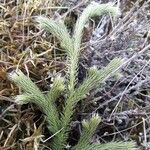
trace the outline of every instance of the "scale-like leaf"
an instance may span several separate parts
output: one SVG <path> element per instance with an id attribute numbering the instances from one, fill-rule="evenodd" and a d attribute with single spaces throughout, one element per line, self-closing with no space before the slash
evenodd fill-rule
<path id="1" fill-rule="evenodd" d="M 92 137 L 95 131 L 101 120 L 99 116 L 97 115 L 99 114 L 95 114 L 88 120 L 84 120 L 82 123 L 83 128 L 80 139 L 79 139 L 78 143 L 73 149 L 77 150 L 80 149 L 84 148 L 85 147 L 90 144 L 91 140 Z"/>
<path id="2" fill-rule="evenodd" d="M 135 145 L 135 143 L 131 142 L 110 142 L 106 144 L 96 144 L 88 145 L 85 147 L 81 149 L 75 149 L 78 150 L 136 150 Z"/>

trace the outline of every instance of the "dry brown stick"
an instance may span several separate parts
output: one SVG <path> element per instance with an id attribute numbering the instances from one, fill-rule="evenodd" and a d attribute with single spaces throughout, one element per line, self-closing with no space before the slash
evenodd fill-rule
<path id="1" fill-rule="evenodd" d="M 139 4 L 141 0 L 138 0 L 135 4 L 134 6 L 129 12 L 118 24 L 109 35 L 110 38 L 114 33 L 118 31 L 118 29 L 120 29 L 120 26 L 122 28 L 122 25 L 125 26 L 124 23 L 127 24 L 127 22 L 129 22 L 129 20 L 131 20 L 134 16 L 133 14 L 134 14 L 135 10 L 138 9 L 140 7 Z M 138 10 L 138 13 L 140 9 Z M 128 20 L 128 19 L 130 19 Z M 144 4 L 143 5 L 144 5 Z M 136 13 L 137 14 L 137 13 Z M 126 23 L 125 22 L 126 22 Z"/>
<path id="2" fill-rule="evenodd" d="M 150 44 L 148 45 L 144 48 L 135 54 L 133 56 L 123 63 L 124 64 L 119 67 L 121 68 L 126 65 L 128 64 L 137 57 L 149 49 L 150 49 Z M 111 102 L 115 100 L 117 100 L 118 97 L 122 96 L 122 93 L 119 94 L 108 101 L 107 101 L 99 106 L 95 111 L 100 108 L 101 108 Z M 135 88 L 135 87 L 136 86 L 132 87 L 125 92 L 129 92 L 131 90 Z M 142 84 L 143 84 L 143 82 L 145 83 L 146 81 L 145 80 L 143 81 L 139 83 Z M 150 80 L 148 79 L 147 79 L 146 80 Z"/>
<path id="3" fill-rule="evenodd" d="M 15 103 L 13 102 L 15 101 L 10 98 L 5 96 L 1 96 L 0 94 L 0 100 L 12 102 Z"/>
<path id="4" fill-rule="evenodd" d="M 84 1 L 82 1 L 72 8 L 71 8 L 65 13 L 61 16 L 60 17 L 59 19 L 65 18 L 68 14 L 82 5 L 88 1 L 88 0 Z"/>
<path id="5" fill-rule="evenodd" d="M 117 98 L 121 96 L 122 96 L 122 92 L 120 93 L 114 97 L 107 101 L 101 104 L 95 111 L 98 109 L 103 107 L 107 105 L 111 102 L 119 100 Z M 125 94 L 134 89 L 141 86 L 142 84 L 150 80 L 150 78 L 147 79 L 142 81 L 138 84 L 134 86 L 131 87 L 127 90 L 126 91 L 124 94 Z M 97 100 L 98 102 L 98 99 Z"/>

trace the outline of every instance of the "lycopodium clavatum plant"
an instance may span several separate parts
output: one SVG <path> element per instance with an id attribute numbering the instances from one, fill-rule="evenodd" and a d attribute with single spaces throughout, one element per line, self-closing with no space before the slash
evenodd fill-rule
<path id="1" fill-rule="evenodd" d="M 26 76 L 19 70 L 13 72 L 9 74 L 9 78 L 17 85 L 22 89 L 22 94 L 15 97 L 16 103 L 20 104 L 33 103 L 37 105 L 46 116 L 49 132 L 54 135 L 51 141 L 51 150 L 64 150 L 67 145 L 67 140 L 69 135 L 70 127 L 69 125 L 72 119 L 77 103 L 85 98 L 87 93 L 95 87 L 97 87 L 111 76 L 115 75 L 124 62 L 121 58 L 115 58 L 105 67 L 99 70 L 95 67 L 91 67 L 88 71 L 83 83 L 79 84 L 77 79 L 78 69 L 78 62 L 80 54 L 80 49 L 83 30 L 85 25 L 91 17 L 98 16 L 105 14 L 109 14 L 113 17 L 118 14 L 118 8 L 111 3 L 105 4 L 92 3 L 86 8 L 85 8 L 80 16 L 77 20 L 72 37 L 68 31 L 63 21 L 59 19 L 55 20 L 47 18 L 42 16 L 36 17 L 36 23 L 43 29 L 50 33 L 58 39 L 60 43 L 62 48 L 66 51 L 67 57 L 67 67 L 66 76 L 62 77 L 58 76 L 54 79 L 53 84 L 50 90 L 45 94 L 42 93 L 36 85 L 32 82 L 30 78 Z M 123 149 L 134 150 L 136 146 L 131 142 L 113 142 L 106 144 L 92 144 L 91 139 L 98 125 L 100 124 L 101 120 L 100 116 L 97 114 L 93 114 L 90 119 L 84 120 L 82 122 L 82 132 L 79 139 L 78 143 L 69 149 L 76 150 L 125 150 Z M 62 92 L 66 92 L 66 98 L 63 107 L 62 111 L 57 110 L 56 102 L 62 93 Z"/>

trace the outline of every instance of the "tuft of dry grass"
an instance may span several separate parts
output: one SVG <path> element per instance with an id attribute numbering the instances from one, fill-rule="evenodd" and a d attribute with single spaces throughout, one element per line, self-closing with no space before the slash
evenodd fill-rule
<path id="1" fill-rule="evenodd" d="M 47 144 L 39 144 L 43 136 L 44 121 L 43 117 L 37 108 L 31 105 L 26 105 L 22 107 L 14 105 L 13 96 L 19 93 L 19 89 L 7 79 L 7 73 L 18 68 L 22 70 L 33 79 L 44 92 L 48 88 L 52 82 L 53 76 L 57 73 L 63 71 L 65 66 L 63 62 L 63 54 L 62 50 L 58 48 L 58 42 L 51 36 L 44 35 L 43 32 L 38 30 L 35 26 L 33 21 L 35 16 L 40 15 L 53 16 L 55 11 L 59 11 L 67 8 L 57 5 L 58 1 L 56 0 L 50 1 L 46 0 L 10 1 L 5 0 L 0 3 L 0 150 L 7 150 L 11 149 L 20 150 L 25 149 L 23 150 L 43 149 Z"/>

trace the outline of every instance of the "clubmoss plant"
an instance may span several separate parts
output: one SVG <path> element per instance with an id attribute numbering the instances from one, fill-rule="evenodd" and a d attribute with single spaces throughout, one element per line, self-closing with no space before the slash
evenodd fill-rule
<path id="1" fill-rule="evenodd" d="M 36 21 L 42 29 L 44 29 L 52 34 L 59 40 L 62 48 L 64 48 L 67 54 L 67 72 L 65 77 L 56 77 L 50 90 L 47 94 L 43 94 L 33 82 L 19 70 L 11 73 L 9 76 L 11 80 L 15 82 L 22 90 L 23 94 L 17 96 L 15 101 L 19 104 L 23 104 L 31 102 L 39 106 L 47 118 L 48 126 L 50 132 L 55 135 L 52 140 L 51 146 L 52 150 L 63 150 L 67 144 L 68 137 L 70 128 L 69 125 L 73 115 L 76 104 L 81 100 L 85 98 L 87 93 L 93 88 L 97 86 L 116 73 L 122 65 L 124 61 L 120 58 L 114 58 L 107 66 L 100 70 L 95 67 L 90 68 L 87 75 L 82 84 L 76 86 L 78 82 L 77 78 L 78 68 L 78 61 L 80 53 L 80 48 L 83 30 L 85 25 L 90 17 L 101 15 L 108 13 L 115 17 L 118 13 L 118 8 L 114 6 L 110 3 L 106 4 L 91 3 L 83 12 L 77 21 L 75 27 L 73 36 L 70 35 L 67 29 L 62 20 L 58 19 L 58 20 L 49 19 L 41 16 L 36 18 Z M 77 145 L 71 148 L 74 150 L 120 150 L 124 149 L 133 150 L 135 145 L 131 142 L 116 142 L 105 144 L 91 144 L 90 140 L 101 120 L 99 114 L 95 114 L 88 120 L 83 120 L 82 125 L 83 127 L 83 131 Z M 67 95 L 63 109 L 61 112 L 57 110 L 55 103 L 59 97 L 65 90 Z M 66 77 L 67 82 L 65 85 L 64 81 Z"/>

